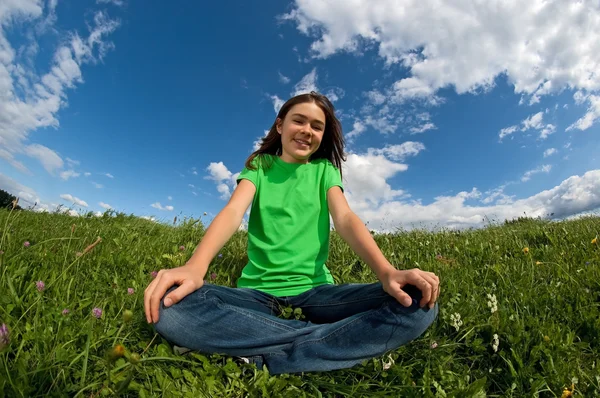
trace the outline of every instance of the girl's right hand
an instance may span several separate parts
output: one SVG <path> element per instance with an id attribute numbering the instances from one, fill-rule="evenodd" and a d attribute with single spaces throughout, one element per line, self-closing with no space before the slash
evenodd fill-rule
<path id="1" fill-rule="evenodd" d="M 148 323 L 157 323 L 159 319 L 159 310 L 160 302 L 168 289 L 175 285 L 180 286 L 168 294 L 165 298 L 164 303 L 166 307 L 170 306 L 177 303 L 189 294 L 200 288 L 204 285 L 204 281 L 198 270 L 186 265 L 177 268 L 160 270 L 155 278 L 145 290 L 144 299 L 145 314 Z"/>

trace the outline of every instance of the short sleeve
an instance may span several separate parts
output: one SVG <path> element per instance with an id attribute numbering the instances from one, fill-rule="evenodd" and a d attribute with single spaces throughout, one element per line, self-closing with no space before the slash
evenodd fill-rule
<path id="1" fill-rule="evenodd" d="M 239 184 L 242 179 L 246 179 L 252 182 L 258 190 L 258 165 L 257 158 L 255 158 L 252 163 L 253 165 L 256 169 L 252 170 L 246 167 L 242 170 L 236 179 L 237 184 Z"/>
<path id="2" fill-rule="evenodd" d="M 344 193 L 344 187 L 342 182 L 341 175 L 339 169 L 334 166 L 330 161 L 326 161 L 326 165 L 324 182 L 325 184 L 325 191 L 327 192 L 331 187 L 335 186 L 339 186 Z"/>

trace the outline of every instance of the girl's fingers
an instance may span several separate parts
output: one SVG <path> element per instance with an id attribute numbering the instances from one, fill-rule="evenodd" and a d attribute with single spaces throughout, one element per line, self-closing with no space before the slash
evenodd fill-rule
<path id="1" fill-rule="evenodd" d="M 431 287 L 432 292 L 431 296 L 427 298 L 424 295 L 421 303 L 424 305 L 428 304 L 430 309 L 431 307 L 432 309 L 439 296 L 440 291 L 439 280 L 440 279 L 435 276 L 428 275 L 431 273 L 426 273 L 422 276 Z"/>

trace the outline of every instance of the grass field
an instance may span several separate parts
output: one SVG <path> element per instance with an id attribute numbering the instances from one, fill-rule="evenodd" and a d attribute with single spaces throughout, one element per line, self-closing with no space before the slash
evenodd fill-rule
<path id="1" fill-rule="evenodd" d="M 594 217 L 558 222 L 523 219 L 474 231 L 408 232 L 374 235 L 383 252 L 399 268 L 421 267 L 441 276 L 440 316 L 427 332 L 411 344 L 349 370 L 276 376 L 224 356 L 196 354 L 177 356 L 144 320 L 143 293 L 155 270 L 183 265 L 205 233 L 202 220 L 182 220 L 171 226 L 121 214 L 107 213 L 101 217 L 0 210 L 0 326 L 0 397 L 73 396 L 113 396 L 220 397 L 344 397 L 486 397 L 533 397 L 600 396 L 600 245 L 596 240 L 600 232 L 600 218 Z M 238 231 L 210 266 L 207 276 L 211 283 L 233 286 L 246 261 L 246 234 Z M 336 234 L 332 233 L 329 267 L 337 283 L 377 281 L 372 273 Z"/>

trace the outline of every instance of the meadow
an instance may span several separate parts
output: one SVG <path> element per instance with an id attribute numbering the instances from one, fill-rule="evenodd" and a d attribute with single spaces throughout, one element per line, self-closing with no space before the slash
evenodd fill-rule
<path id="1" fill-rule="evenodd" d="M 566 221 L 521 218 L 476 230 L 456 231 L 399 230 L 392 234 L 373 234 L 383 253 L 399 268 L 418 268 L 435 272 L 441 279 L 440 313 L 438 319 L 419 339 L 399 349 L 347 370 L 272 376 L 266 371 L 225 356 L 192 353 L 180 357 L 146 322 L 143 307 L 144 290 L 157 270 L 183 265 L 202 238 L 207 220 L 189 218 L 161 224 L 121 213 L 107 212 L 99 218 L 91 214 L 74 217 L 65 214 L 10 210 L 0 210 L 0 397 L 76 396 L 189 397 L 600 397 L 600 244 L 600 217 L 592 216 Z M 206 277 L 208 282 L 233 287 L 246 261 L 246 232 L 238 231 L 212 262 Z M 329 267 L 337 283 L 376 282 L 374 275 L 336 233 L 332 231 Z M 296 308 L 282 311 L 281 317 L 302 316 Z"/>

